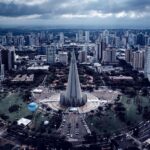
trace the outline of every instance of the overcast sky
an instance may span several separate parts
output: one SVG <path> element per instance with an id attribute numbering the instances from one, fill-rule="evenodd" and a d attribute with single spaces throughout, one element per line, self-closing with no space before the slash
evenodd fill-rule
<path id="1" fill-rule="evenodd" d="M 150 27 L 150 0 L 0 0 L 0 25 L 73 25 L 96 26 L 116 26 L 143 27 Z"/>

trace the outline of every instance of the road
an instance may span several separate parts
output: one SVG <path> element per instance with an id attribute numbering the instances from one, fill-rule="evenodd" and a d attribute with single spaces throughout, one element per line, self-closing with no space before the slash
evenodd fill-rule
<path id="1" fill-rule="evenodd" d="M 87 129 L 86 128 L 87 126 L 83 118 L 83 115 L 78 113 L 72 112 L 70 112 L 68 113 L 63 116 L 63 120 L 61 125 L 59 129 L 60 134 L 65 136 L 69 139 L 68 140 L 72 141 L 70 140 L 74 141 L 72 140 L 77 141 L 82 141 L 84 137 L 87 133 Z"/>
<path id="2" fill-rule="evenodd" d="M 47 75 L 46 75 L 43 80 L 41 84 L 41 86 L 45 86 L 46 78 L 47 80 Z"/>

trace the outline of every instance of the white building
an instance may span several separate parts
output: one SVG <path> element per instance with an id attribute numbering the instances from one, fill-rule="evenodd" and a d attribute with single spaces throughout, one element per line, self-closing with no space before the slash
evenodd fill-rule
<path id="1" fill-rule="evenodd" d="M 138 52 L 133 52 L 132 55 L 132 65 L 134 69 L 139 70 L 143 70 L 144 68 L 144 51 L 136 51 Z"/>
<path id="2" fill-rule="evenodd" d="M 68 65 L 68 53 L 66 52 L 59 52 L 59 62 L 61 62 L 63 64 Z"/>
<path id="3" fill-rule="evenodd" d="M 2 36 L 1 39 L 1 41 L 2 45 L 6 45 L 7 43 L 7 41 L 6 36 Z"/>
<path id="4" fill-rule="evenodd" d="M 117 62 L 116 59 L 116 49 L 109 47 L 110 48 L 105 48 L 107 49 L 103 51 L 103 57 L 102 61 L 105 65 L 105 63 L 108 64 L 112 64 Z"/>
<path id="5" fill-rule="evenodd" d="M 90 42 L 90 35 L 89 31 L 85 31 L 85 42 L 88 43 Z"/>
<path id="6" fill-rule="evenodd" d="M 62 31 L 60 34 L 60 44 L 63 45 L 64 43 L 64 33 Z"/>
<path id="7" fill-rule="evenodd" d="M 79 40 L 79 36 L 77 32 L 76 35 L 75 41 L 78 42 Z"/>
<path id="8" fill-rule="evenodd" d="M 0 78 L 1 81 L 4 81 L 5 76 L 4 69 L 4 64 L 1 64 L 1 67 Z"/>
<path id="9" fill-rule="evenodd" d="M 146 76 L 149 80 L 150 82 L 150 47 L 147 47 L 145 53 L 145 63 L 144 70 L 145 78 Z"/>
<path id="10" fill-rule="evenodd" d="M 101 73 L 102 71 L 102 67 L 100 63 L 94 63 L 94 66 L 97 72 Z"/>
<path id="11" fill-rule="evenodd" d="M 84 40 L 83 31 L 81 29 L 78 34 L 79 34 L 79 39 L 78 37 L 79 41 L 80 42 L 82 43 Z"/>
<path id="12" fill-rule="evenodd" d="M 79 63 L 87 62 L 87 51 L 83 50 L 81 51 L 79 51 L 78 59 Z"/>

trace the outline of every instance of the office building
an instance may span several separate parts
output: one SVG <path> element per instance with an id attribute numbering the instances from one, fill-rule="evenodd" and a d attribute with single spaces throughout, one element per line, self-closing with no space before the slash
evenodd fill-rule
<path id="1" fill-rule="evenodd" d="M 78 59 L 79 63 L 87 62 L 87 51 L 85 50 L 81 50 L 80 52 L 79 50 Z"/>
<path id="2" fill-rule="evenodd" d="M 96 59 L 97 61 L 101 61 L 103 56 L 103 50 L 104 50 L 102 45 L 103 43 L 98 41 L 96 44 Z"/>
<path id="3" fill-rule="evenodd" d="M 0 47 L 0 53 L 1 57 L 0 55 L 1 62 L 0 60 L 1 64 L 3 64 L 6 71 L 12 70 L 14 67 L 15 58 L 14 54 L 15 56 L 15 51 L 14 47 L 10 47 L 7 49 L 4 47 Z"/>
<path id="4" fill-rule="evenodd" d="M 117 62 L 116 59 L 116 49 L 111 47 L 106 48 L 103 52 L 103 57 L 102 62 L 105 64 L 113 64 Z"/>
<path id="5" fill-rule="evenodd" d="M 84 41 L 83 31 L 81 29 L 78 34 L 79 34 L 78 37 L 79 42 L 81 43 L 85 42 Z"/>
<path id="6" fill-rule="evenodd" d="M 3 81 L 4 81 L 5 77 L 5 75 L 4 64 L 1 64 L 1 68 L 0 71 L 1 69 L 0 76 L 0 80 Z"/>
<path id="7" fill-rule="evenodd" d="M 65 65 L 68 65 L 68 53 L 66 52 L 59 52 L 59 62 L 60 62 Z"/>
<path id="8" fill-rule="evenodd" d="M 62 46 L 64 43 L 64 33 L 62 31 L 60 34 L 60 37 L 59 41 Z"/>
<path id="9" fill-rule="evenodd" d="M 85 42 L 88 43 L 90 42 L 90 35 L 89 31 L 85 31 Z"/>
<path id="10" fill-rule="evenodd" d="M 47 46 L 46 50 L 47 62 L 48 64 L 52 64 L 55 63 L 55 58 L 56 50 L 56 46 L 54 45 L 50 45 L 48 46 Z"/>
<path id="11" fill-rule="evenodd" d="M 139 33 L 137 36 L 137 45 L 144 46 L 145 44 L 145 38 L 143 33 Z"/>
<path id="12" fill-rule="evenodd" d="M 132 63 L 133 69 L 138 70 L 143 70 L 144 68 L 144 51 L 135 51 L 137 52 L 133 52 L 132 55 Z"/>
<path id="13" fill-rule="evenodd" d="M 132 49 L 126 49 L 125 54 L 125 59 L 127 63 L 131 63 L 132 61 Z"/>
<path id="14" fill-rule="evenodd" d="M 145 78 L 146 76 L 149 80 L 150 82 L 150 47 L 146 47 L 145 54 L 145 61 L 144 70 Z"/>

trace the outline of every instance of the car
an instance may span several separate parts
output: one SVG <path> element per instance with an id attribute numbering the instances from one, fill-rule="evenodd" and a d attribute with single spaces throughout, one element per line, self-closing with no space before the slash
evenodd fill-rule
<path id="1" fill-rule="evenodd" d="M 68 126 L 68 128 L 71 128 L 71 123 L 69 123 Z"/>
<path id="2" fill-rule="evenodd" d="M 80 127 L 79 126 L 78 122 L 77 124 L 76 122 L 76 128 Z"/>

